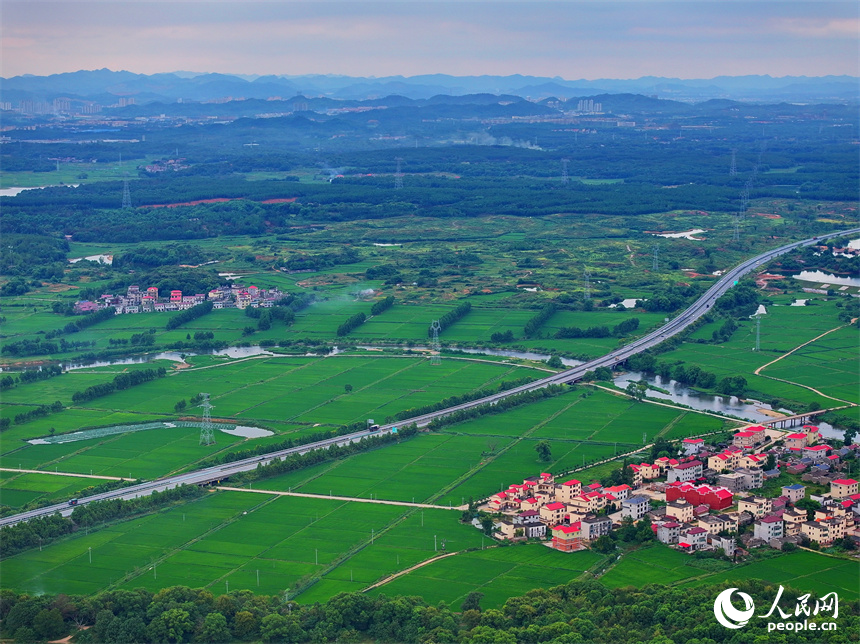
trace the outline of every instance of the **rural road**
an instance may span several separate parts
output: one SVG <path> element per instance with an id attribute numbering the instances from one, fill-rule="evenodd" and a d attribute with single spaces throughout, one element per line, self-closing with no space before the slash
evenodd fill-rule
<path id="1" fill-rule="evenodd" d="M 689 307 L 663 326 L 630 343 L 603 356 L 554 375 L 506 391 L 403 421 L 399 425 L 416 423 L 419 427 L 427 426 L 432 420 L 459 411 L 487 404 L 494 404 L 507 397 L 557 384 L 573 383 L 587 372 L 602 367 L 612 367 L 623 362 L 633 355 L 653 347 L 684 330 L 707 312 L 716 300 L 731 288 L 740 278 L 777 257 L 796 249 L 812 245 L 827 238 L 860 233 L 860 228 L 854 228 L 796 242 L 765 252 L 743 262 L 725 274 Z M 364 431 L 354 433 L 217 466 L 169 477 L 79 499 L 78 505 L 106 499 L 127 499 L 148 495 L 155 491 L 162 491 L 183 485 L 202 485 L 225 480 L 234 474 L 254 469 L 261 463 L 265 464 L 295 454 L 300 454 L 316 449 L 326 449 L 333 445 L 345 445 L 375 434 L 397 432 L 396 424 L 382 425 L 376 432 Z M 64 516 L 70 515 L 74 508 L 65 503 L 61 503 L 7 517 L 0 519 L 0 527 L 59 512 Z"/>

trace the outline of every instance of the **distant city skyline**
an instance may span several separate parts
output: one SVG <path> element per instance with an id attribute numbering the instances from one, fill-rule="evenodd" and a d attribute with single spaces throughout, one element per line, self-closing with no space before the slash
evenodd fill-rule
<path id="1" fill-rule="evenodd" d="M 148 2 L 138 0 L 65 2 L 1 0 L 2 77 L 26 74 L 43 75 L 103 68 L 149 74 L 183 70 L 251 75 L 333 74 L 355 76 L 410 76 L 439 73 L 455 75 L 526 75 L 578 79 L 664 77 L 687 79 L 756 74 L 776 76 L 860 75 L 860 4 L 851 2 L 761 0 L 757 2 L 732 1 L 601 2 L 594 0 L 535 2 L 417 2 L 406 0 L 391 2 L 249 2 L 218 1 Z"/>

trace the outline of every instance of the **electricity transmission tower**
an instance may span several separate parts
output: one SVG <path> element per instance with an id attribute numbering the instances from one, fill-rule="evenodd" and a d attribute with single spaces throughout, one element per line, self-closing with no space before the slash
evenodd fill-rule
<path id="1" fill-rule="evenodd" d="M 127 174 L 126 172 L 123 181 L 122 209 L 128 209 L 132 208 L 130 193 L 128 172 Z"/>
<path id="2" fill-rule="evenodd" d="M 758 352 L 760 351 L 760 329 L 761 315 L 755 315 L 756 323 L 756 330 L 755 351 Z"/>
<path id="3" fill-rule="evenodd" d="M 395 189 L 399 189 L 403 188 L 403 178 L 402 167 L 403 157 L 397 157 L 396 160 L 397 166 L 396 164 L 395 185 Z"/>
<path id="4" fill-rule="evenodd" d="M 215 443 L 212 421 L 211 420 L 211 410 L 212 406 L 209 399 L 209 393 L 202 393 L 203 400 L 200 406 L 204 409 L 199 442 L 200 445 L 210 445 Z"/>
<path id="5" fill-rule="evenodd" d="M 737 174 L 736 157 L 736 153 L 737 149 L 733 148 L 731 157 L 730 176 L 735 177 Z"/>
<path id="6" fill-rule="evenodd" d="M 441 330 L 441 326 L 438 320 L 433 320 L 430 327 L 432 335 L 431 342 L 431 365 L 437 365 L 441 364 L 440 352 L 441 348 L 439 338 L 439 333 Z"/>
<path id="7" fill-rule="evenodd" d="M 571 159 L 565 158 L 561 159 L 562 165 L 562 175 L 561 180 L 563 184 L 569 184 L 568 165 Z"/>
<path id="8" fill-rule="evenodd" d="M 656 273 L 659 269 L 659 245 L 655 244 L 653 247 L 653 253 L 652 270 Z"/>
<path id="9" fill-rule="evenodd" d="M 585 299 L 591 299 L 591 291 L 590 272 L 587 268 L 584 273 L 584 281 Z"/>

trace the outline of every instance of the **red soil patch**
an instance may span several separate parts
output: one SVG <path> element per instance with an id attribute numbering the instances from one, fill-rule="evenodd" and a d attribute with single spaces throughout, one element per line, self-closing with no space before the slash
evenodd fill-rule
<path id="1" fill-rule="evenodd" d="M 239 198 L 214 198 L 212 199 L 208 199 L 167 204 L 151 204 L 143 207 L 159 208 L 163 207 L 172 208 L 183 206 L 192 206 L 209 203 L 218 203 L 227 202 L 241 199 Z"/>
<path id="2" fill-rule="evenodd" d="M 779 219 L 783 218 L 780 215 L 763 213 L 755 213 L 756 216 L 758 216 L 771 219 Z"/>
<path id="3" fill-rule="evenodd" d="M 166 204 L 150 204 L 139 207 L 160 208 L 172 208 L 184 206 L 192 206 L 211 203 L 220 203 L 238 200 L 244 200 L 244 198 L 214 198 L 210 199 L 205 199 L 186 202 L 181 202 Z M 298 198 L 280 198 L 264 200 L 260 202 L 264 204 L 287 203 L 295 202 Z"/>

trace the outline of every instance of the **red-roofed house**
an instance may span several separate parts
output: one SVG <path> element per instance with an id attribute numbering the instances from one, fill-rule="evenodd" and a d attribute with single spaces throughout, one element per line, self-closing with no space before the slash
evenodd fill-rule
<path id="1" fill-rule="evenodd" d="M 720 453 L 708 457 L 708 468 L 718 472 L 725 470 L 732 470 L 739 466 L 739 461 L 742 455 L 741 450 L 726 450 Z"/>
<path id="2" fill-rule="evenodd" d="M 679 545 L 683 547 L 687 544 L 685 549 L 692 551 L 701 550 L 707 546 L 707 541 L 708 531 L 700 527 L 694 527 L 681 531 L 679 538 Z"/>
<path id="3" fill-rule="evenodd" d="M 567 512 L 567 507 L 564 503 L 558 502 L 553 502 L 545 505 L 540 508 L 540 516 L 543 521 L 549 525 L 556 525 L 562 522 L 564 517 Z"/>
<path id="4" fill-rule="evenodd" d="M 802 449 L 802 456 L 811 458 L 816 463 L 826 462 L 830 447 L 825 444 L 809 446 Z"/>
<path id="5" fill-rule="evenodd" d="M 804 425 L 802 428 L 807 437 L 807 445 L 813 445 L 817 443 L 821 436 L 818 426 Z"/>
<path id="6" fill-rule="evenodd" d="M 543 505 L 539 499 L 534 497 L 530 497 L 521 501 L 520 505 L 520 509 L 524 510 L 528 510 L 539 509 Z"/>
<path id="7" fill-rule="evenodd" d="M 760 469 L 767 463 L 767 456 L 764 454 L 750 454 L 739 457 L 739 467 Z"/>
<path id="8" fill-rule="evenodd" d="M 831 482 L 831 496 L 835 499 L 845 499 L 855 494 L 860 493 L 860 485 L 857 480 L 851 479 L 836 479 Z"/>
<path id="9" fill-rule="evenodd" d="M 751 430 L 746 430 L 735 433 L 733 439 L 733 445 L 745 449 L 751 448 L 760 443 L 763 438 L 763 431 L 760 435 L 757 431 Z"/>
<path id="10" fill-rule="evenodd" d="M 784 436 L 784 443 L 786 448 L 791 449 L 796 448 L 801 449 L 807 446 L 807 435 L 804 433 L 792 433 Z"/>
<path id="11" fill-rule="evenodd" d="M 698 438 L 688 438 L 683 440 L 682 444 L 686 455 L 691 455 L 696 454 L 700 451 L 704 444 L 704 439 Z"/>
<path id="12" fill-rule="evenodd" d="M 667 471 L 670 467 L 677 466 L 680 462 L 676 459 L 667 457 L 661 457 L 655 460 L 655 464 L 659 469 L 660 473 L 662 474 Z"/>
<path id="13" fill-rule="evenodd" d="M 677 481 L 684 482 L 695 480 L 702 476 L 703 470 L 703 465 L 701 461 L 693 460 L 685 463 L 674 465 L 670 468 L 667 474 L 667 482 L 673 482 Z"/>
<path id="14" fill-rule="evenodd" d="M 580 522 L 576 522 L 568 526 L 555 526 L 552 530 L 552 547 L 563 552 L 570 552 L 578 550 L 582 550 L 585 546 L 583 542 Z"/>
<path id="15" fill-rule="evenodd" d="M 782 517 L 777 515 L 768 515 L 754 522 L 754 537 L 768 542 L 772 539 L 778 539 L 784 536 L 784 527 Z"/>
<path id="16" fill-rule="evenodd" d="M 604 489 L 604 493 L 608 494 L 613 496 L 615 500 L 622 501 L 629 498 L 632 488 L 626 484 L 621 485 L 608 487 Z"/>
<path id="17" fill-rule="evenodd" d="M 657 527 L 657 538 L 661 543 L 668 544 L 673 544 L 678 543 L 681 527 L 679 523 L 672 521 L 662 523 L 662 524 Z"/>
<path id="18" fill-rule="evenodd" d="M 582 491 L 581 482 L 575 479 L 572 479 L 555 485 L 556 494 L 556 498 L 564 502 L 568 502 L 575 497 L 581 495 Z"/>

